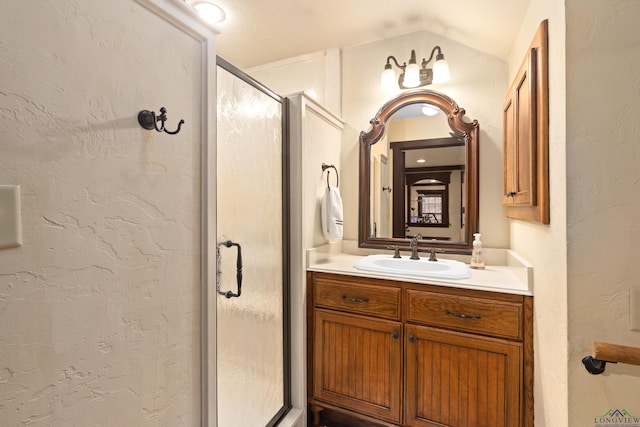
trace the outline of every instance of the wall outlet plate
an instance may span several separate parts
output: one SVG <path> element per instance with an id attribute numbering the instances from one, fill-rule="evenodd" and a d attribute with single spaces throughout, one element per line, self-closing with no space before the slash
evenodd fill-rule
<path id="1" fill-rule="evenodd" d="M 0 249 L 20 246 L 22 242 L 21 229 L 20 198 L 20 187 L 17 185 L 0 185 Z"/>
<path id="2" fill-rule="evenodd" d="M 631 286 L 630 291 L 630 309 L 629 313 L 630 325 L 630 330 L 635 331 L 640 331 L 640 287 Z"/>

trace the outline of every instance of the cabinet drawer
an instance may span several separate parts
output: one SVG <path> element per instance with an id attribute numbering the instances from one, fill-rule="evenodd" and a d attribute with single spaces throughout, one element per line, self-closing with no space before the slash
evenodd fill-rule
<path id="1" fill-rule="evenodd" d="M 365 314 L 392 319 L 400 319 L 400 296 L 401 292 L 400 288 L 382 287 L 378 286 L 346 284 L 330 280 L 317 280 L 314 289 L 314 297 L 315 305 L 319 307 L 341 310 L 354 313 Z"/>
<path id="2" fill-rule="evenodd" d="M 407 321 L 462 331 L 518 340 L 522 340 L 522 304 L 488 299 L 451 295 L 445 295 L 421 291 L 407 290 Z"/>

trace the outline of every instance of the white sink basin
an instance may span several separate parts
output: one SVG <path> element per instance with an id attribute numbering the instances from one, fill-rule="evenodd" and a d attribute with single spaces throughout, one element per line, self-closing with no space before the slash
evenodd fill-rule
<path id="1" fill-rule="evenodd" d="M 355 263 L 354 267 L 359 270 L 390 274 L 416 276 L 420 277 L 446 279 L 465 279 L 470 278 L 471 272 L 468 265 L 460 261 L 444 259 L 440 259 L 437 261 L 428 261 L 428 258 L 421 258 L 418 260 L 412 260 L 407 256 L 400 258 L 395 258 L 391 255 L 385 254 L 378 254 L 364 257 Z"/>

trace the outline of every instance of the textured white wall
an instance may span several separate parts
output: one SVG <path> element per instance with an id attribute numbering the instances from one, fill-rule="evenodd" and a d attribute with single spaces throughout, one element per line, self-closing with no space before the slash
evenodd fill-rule
<path id="1" fill-rule="evenodd" d="M 629 331 L 629 288 L 640 284 L 637 258 L 640 251 L 640 223 L 637 218 L 640 207 L 640 121 L 640 33 L 636 30 L 640 15 L 640 2 L 631 0 L 568 0 L 566 13 L 567 123 L 567 208 L 569 347 L 568 362 L 569 384 L 569 426 L 594 426 L 594 418 L 611 409 L 625 409 L 633 415 L 640 416 L 640 366 L 624 365 L 608 365 L 604 375 L 590 376 L 582 366 L 579 360 L 587 354 L 591 340 L 640 347 L 640 332 Z"/>
<path id="2" fill-rule="evenodd" d="M 0 18 L 0 126 L 0 183 L 22 185 L 23 247 L 0 251 L 0 423 L 4 426 L 196 426 L 200 418 L 199 338 L 200 152 L 200 43 L 131 0 L 62 2 L 5 0 Z M 187 122 L 176 137 L 143 130 L 135 119 L 139 110 L 167 106 L 171 130 L 182 117 Z"/>

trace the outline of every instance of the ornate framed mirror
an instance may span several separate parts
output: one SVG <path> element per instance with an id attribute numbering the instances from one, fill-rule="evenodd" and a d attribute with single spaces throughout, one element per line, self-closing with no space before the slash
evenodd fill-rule
<path id="1" fill-rule="evenodd" d="M 465 116 L 465 110 L 459 107 L 455 101 L 441 93 L 425 89 L 404 92 L 383 105 L 370 122 L 371 128 L 360 133 L 359 246 L 369 248 L 408 247 L 411 238 L 420 234 L 419 247 L 439 248 L 446 252 L 471 253 L 473 233 L 478 232 L 479 208 L 479 124 L 477 120 L 469 121 Z"/>

